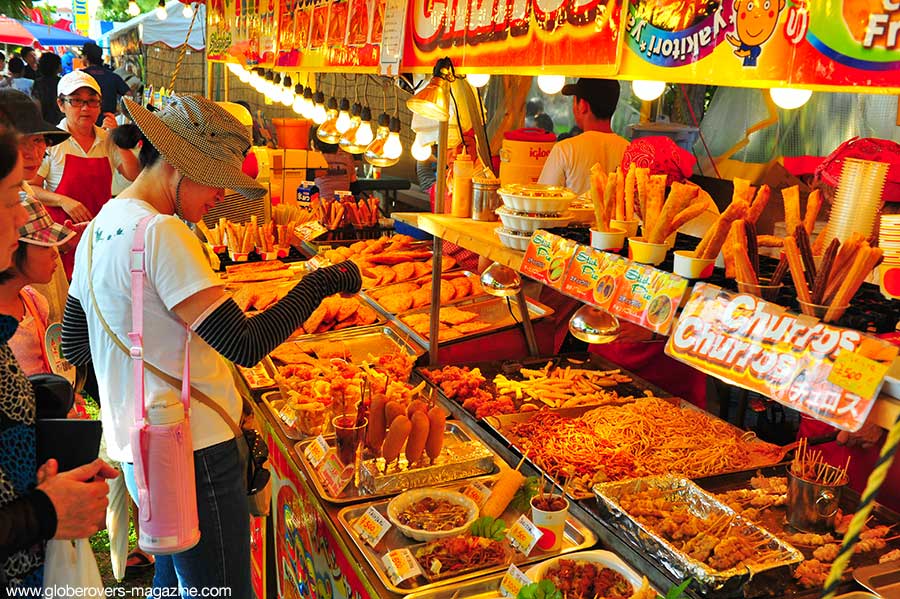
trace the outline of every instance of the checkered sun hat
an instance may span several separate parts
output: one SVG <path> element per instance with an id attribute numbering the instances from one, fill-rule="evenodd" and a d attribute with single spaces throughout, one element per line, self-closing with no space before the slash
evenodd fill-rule
<path id="1" fill-rule="evenodd" d="M 24 192 L 20 192 L 20 200 L 28 214 L 28 219 L 25 225 L 19 229 L 19 241 L 45 247 L 54 247 L 64 244 L 76 235 L 75 231 L 53 221 L 45 207 L 37 200 Z"/>
<path id="2" fill-rule="evenodd" d="M 267 192 L 264 187 L 242 172 L 241 167 L 246 153 L 252 144 L 246 127 L 219 105 L 201 96 L 193 95 L 172 96 L 168 105 L 160 111 L 152 112 L 127 98 L 123 100 L 127 112 L 146 137 L 167 161 L 186 177 L 199 184 L 222 188 L 232 189 L 251 199 L 259 198 Z"/>

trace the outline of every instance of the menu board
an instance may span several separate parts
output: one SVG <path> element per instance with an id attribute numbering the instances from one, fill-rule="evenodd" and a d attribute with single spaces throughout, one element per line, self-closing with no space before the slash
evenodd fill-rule
<path id="1" fill-rule="evenodd" d="M 754 391 L 843 430 L 856 431 L 864 423 L 880 391 L 886 372 L 898 354 L 899 347 L 863 333 L 826 324 L 813 317 L 797 314 L 748 294 L 730 292 L 706 283 L 697 283 L 671 334 L 666 347 L 668 355 L 697 369 L 735 385 Z"/>
<path id="2" fill-rule="evenodd" d="M 677 275 L 635 262 L 621 256 L 587 247 L 544 231 L 537 231 L 533 235 L 523 259 L 521 272 L 570 296 L 603 309 L 621 319 L 664 335 L 670 331 L 678 307 L 687 287 L 687 280 Z"/>

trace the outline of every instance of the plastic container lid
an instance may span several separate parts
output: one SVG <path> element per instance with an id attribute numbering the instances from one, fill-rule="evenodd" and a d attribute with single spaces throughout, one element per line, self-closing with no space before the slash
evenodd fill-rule
<path id="1" fill-rule="evenodd" d="M 504 133 L 504 139 L 512 141 L 549 142 L 556 142 L 556 134 L 546 132 L 545 130 L 537 128 L 522 128 L 520 129 L 508 131 Z"/>

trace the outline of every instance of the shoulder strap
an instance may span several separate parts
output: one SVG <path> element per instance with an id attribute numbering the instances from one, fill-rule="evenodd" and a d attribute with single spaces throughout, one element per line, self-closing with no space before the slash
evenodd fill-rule
<path id="1" fill-rule="evenodd" d="M 96 299 L 92 282 L 92 253 L 93 221 L 89 229 L 88 258 L 88 281 L 89 291 L 94 309 L 103 328 L 116 346 L 126 355 L 131 356 L 131 351 L 112 330 L 100 311 Z M 238 439 L 242 434 L 240 428 L 223 407 L 192 385 L 190 389 L 190 396 L 217 413 L 233 431 Z M 165 381 L 176 388 L 180 388 L 183 383 L 148 362 L 144 361 L 144 367 L 156 376 Z"/>
<path id="2" fill-rule="evenodd" d="M 39 344 L 45 367 L 50 371 L 50 362 L 47 353 L 45 340 L 47 328 L 32 294 L 33 292 L 26 288 L 22 288 L 19 293 L 20 299 L 22 300 L 25 310 L 31 315 L 39 340 Z"/>

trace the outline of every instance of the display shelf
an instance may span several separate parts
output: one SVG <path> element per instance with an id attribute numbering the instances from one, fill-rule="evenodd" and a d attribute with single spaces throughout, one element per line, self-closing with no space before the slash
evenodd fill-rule
<path id="1" fill-rule="evenodd" d="M 507 248 L 501 244 L 494 231 L 501 224 L 497 222 L 484 222 L 450 216 L 425 213 L 394 213 L 391 217 L 495 261 L 520 270 L 524 253 Z M 882 428 L 890 429 L 900 414 L 900 398 L 882 392 L 872 411 L 870 420 Z M 892 372 L 900 372 L 900 367 L 896 362 Z"/>

